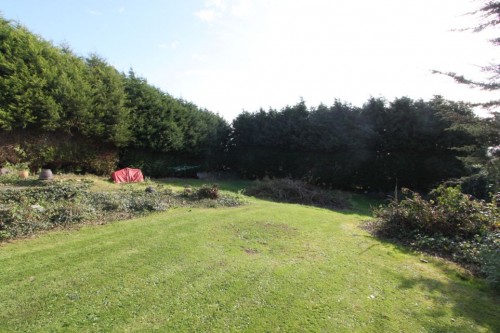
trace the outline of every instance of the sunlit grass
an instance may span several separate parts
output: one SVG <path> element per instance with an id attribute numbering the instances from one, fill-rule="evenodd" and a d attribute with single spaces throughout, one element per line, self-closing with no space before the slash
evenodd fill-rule
<path id="1" fill-rule="evenodd" d="M 365 217 L 370 203 L 354 196 L 356 211 L 339 212 L 296 205 L 273 203 L 252 199 L 248 205 L 236 208 L 216 209 L 180 208 L 138 219 L 101 226 L 84 227 L 78 231 L 54 232 L 33 239 L 18 241 L 0 246 L 0 332 L 93 332 L 97 331 L 134 332 L 481 332 L 500 331 L 499 300 L 482 282 L 471 278 L 453 265 L 440 260 L 416 255 L 394 245 L 381 242 L 357 227 Z M 222 183 L 221 188 L 235 190 L 249 184 Z M 170 184 L 181 189 L 187 182 L 180 180 Z M 189 185 L 198 185 L 200 181 L 191 181 Z"/>

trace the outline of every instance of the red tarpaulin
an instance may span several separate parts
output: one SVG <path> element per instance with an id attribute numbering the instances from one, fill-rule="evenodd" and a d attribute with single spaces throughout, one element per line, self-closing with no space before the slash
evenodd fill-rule
<path id="1" fill-rule="evenodd" d="M 130 182 L 140 182 L 144 181 L 144 178 L 142 173 L 140 169 L 126 168 L 113 172 L 111 176 L 115 183 Z"/>

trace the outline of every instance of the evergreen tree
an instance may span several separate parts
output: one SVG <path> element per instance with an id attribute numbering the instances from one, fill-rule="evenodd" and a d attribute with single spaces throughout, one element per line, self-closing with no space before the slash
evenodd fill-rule
<path id="1" fill-rule="evenodd" d="M 18 128 L 38 127 L 47 130 L 53 130 L 58 128 L 62 111 L 61 107 L 55 100 L 51 90 L 58 76 L 53 64 L 57 62 L 57 52 L 52 49 L 49 43 L 45 42 L 19 25 L 0 18 L 0 128 L 7 130 Z"/>
<path id="2" fill-rule="evenodd" d="M 84 134 L 102 138 L 107 141 L 120 145 L 124 145 L 129 139 L 129 111 L 125 105 L 126 99 L 123 76 L 115 69 L 106 63 L 103 59 L 96 55 L 91 55 L 86 61 L 89 81 L 91 89 L 91 109 L 88 115 L 87 122 L 82 130 Z"/>
<path id="3" fill-rule="evenodd" d="M 483 72 L 489 73 L 490 77 L 488 81 L 479 81 L 468 78 L 456 73 L 452 72 L 443 73 L 443 72 L 435 70 L 432 72 L 446 75 L 452 78 L 460 84 L 464 84 L 471 87 L 487 91 L 496 91 L 500 90 L 500 63 L 493 63 L 482 67 Z M 463 29 L 461 31 L 472 31 L 476 33 L 489 29 L 495 29 L 500 23 L 500 1 L 486 0 L 480 0 L 481 4 L 477 10 L 469 14 L 478 17 L 479 23 L 477 26 L 471 28 Z M 482 106 L 490 109 L 495 110 L 500 106 L 500 99 L 495 99 L 487 102 L 474 104 L 472 105 Z M 493 44 L 500 47 L 500 37 L 495 37 L 489 41 Z"/>

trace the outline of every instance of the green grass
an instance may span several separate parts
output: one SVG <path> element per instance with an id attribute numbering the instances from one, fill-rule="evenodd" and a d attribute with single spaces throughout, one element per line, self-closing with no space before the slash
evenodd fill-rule
<path id="1" fill-rule="evenodd" d="M 274 203 L 252 199 L 248 205 L 236 208 L 218 209 L 200 209 L 180 208 L 138 219 L 99 226 L 88 226 L 76 231 L 51 232 L 33 239 L 16 241 L 0 246 L 0 332 L 346 332 L 500 332 L 500 300 L 481 281 L 470 278 L 463 270 L 443 261 L 410 253 L 400 247 L 377 240 L 358 227 L 366 215 L 369 202 L 354 196 L 356 211 L 339 212 L 296 205 Z M 221 189 L 236 190 L 249 183 L 221 182 Z M 171 185 L 182 187 L 186 182 L 176 181 Z"/>

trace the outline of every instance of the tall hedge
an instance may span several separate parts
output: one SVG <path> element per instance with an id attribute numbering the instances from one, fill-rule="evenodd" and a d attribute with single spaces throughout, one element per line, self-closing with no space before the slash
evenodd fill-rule
<path id="1" fill-rule="evenodd" d="M 465 104 L 446 101 L 438 96 L 430 101 L 416 100 L 404 97 L 390 102 L 380 99 L 370 99 L 361 109 L 338 101 L 331 106 L 320 105 L 316 108 L 307 108 L 303 101 L 293 106 L 288 106 L 279 111 L 275 110 L 242 113 L 234 121 L 230 152 L 232 168 L 247 177 L 258 178 L 265 176 L 303 178 L 315 183 L 344 188 L 356 188 L 368 190 L 390 190 L 396 185 L 424 189 L 429 188 L 442 180 L 463 175 L 467 172 L 461 158 L 466 153 L 463 148 L 476 144 L 476 139 L 465 125 L 475 122 L 477 118 Z"/>
<path id="2" fill-rule="evenodd" d="M 0 165 L 6 161 L 15 162 L 22 158 L 34 168 L 47 165 L 66 170 L 106 173 L 108 169 L 118 167 L 118 156 L 122 157 L 121 165 L 156 165 L 155 175 L 162 175 L 161 171 L 177 165 L 199 164 L 206 168 L 218 167 L 230 127 L 221 117 L 184 100 L 177 99 L 148 84 L 146 80 L 138 77 L 131 70 L 128 75 L 119 72 L 98 55 L 83 57 L 75 55 L 68 46 L 57 47 L 35 35 L 19 24 L 0 17 L 0 135 L 10 140 L 0 142 Z M 89 156 L 103 158 L 102 151 L 106 151 L 106 168 L 89 163 Z M 20 151 L 12 147 L 20 148 L 25 154 L 15 154 Z M 137 155 L 138 151 L 150 153 Z"/>

